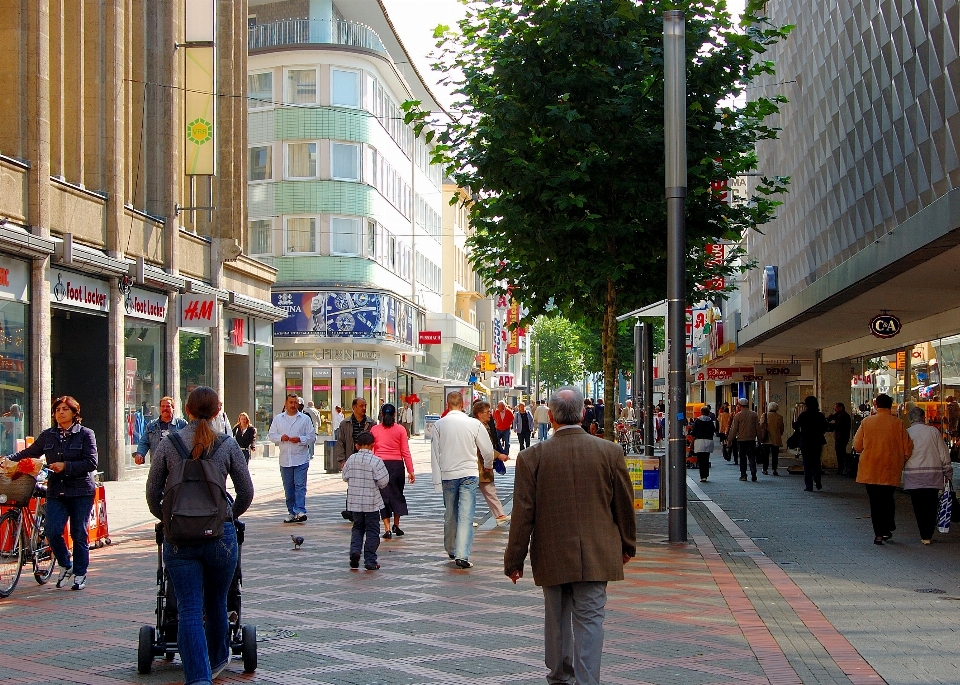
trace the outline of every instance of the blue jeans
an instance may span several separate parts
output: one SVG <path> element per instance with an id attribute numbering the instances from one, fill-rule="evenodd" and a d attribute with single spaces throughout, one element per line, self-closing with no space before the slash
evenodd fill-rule
<path id="1" fill-rule="evenodd" d="M 542 441 L 547 439 L 550 424 L 542 423 L 538 423 L 538 440 Z"/>
<path id="2" fill-rule="evenodd" d="M 506 430 L 497 430 L 496 433 L 499 440 L 503 448 L 505 453 L 509 454 L 511 430 L 510 429 Z"/>
<path id="3" fill-rule="evenodd" d="M 71 567 L 71 556 L 67 548 L 63 533 L 69 518 L 70 532 L 73 542 L 73 566 L 75 575 L 86 575 L 89 563 L 88 522 L 92 508 L 94 495 L 47 499 L 46 512 L 45 532 L 58 563 L 63 568 Z"/>
<path id="4" fill-rule="evenodd" d="M 309 462 L 298 466 L 286 467 L 280 466 L 281 474 L 285 495 L 285 499 L 287 510 L 291 515 L 306 514 L 305 502 L 307 474 L 309 466 Z"/>
<path id="5" fill-rule="evenodd" d="M 211 684 L 212 671 L 226 663 L 229 657 L 229 630 L 227 612 L 227 596 L 237 564 L 238 550 L 235 527 L 232 520 L 224 523 L 224 532 L 221 539 L 190 545 L 173 545 L 165 541 L 163 548 L 163 559 L 173 584 L 178 603 L 179 618 L 178 633 L 178 648 L 183 665 L 185 685 Z"/>
<path id="6" fill-rule="evenodd" d="M 377 562 L 377 551 L 380 541 L 380 515 L 379 511 L 367 512 L 357 512 L 352 512 L 353 524 L 351 535 L 350 553 L 359 555 L 362 549 L 365 566 L 374 566 Z"/>
<path id="7" fill-rule="evenodd" d="M 462 478 L 442 481 L 444 504 L 445 508 L 444 521 L 444 547 L 448 554 L 453 554 L 455 559 L 468 560 L 471 549 L 474 535 L 473 522 L 476 506 L 476 495 L 479 485 L 479 476 L 471 476 Z"/>

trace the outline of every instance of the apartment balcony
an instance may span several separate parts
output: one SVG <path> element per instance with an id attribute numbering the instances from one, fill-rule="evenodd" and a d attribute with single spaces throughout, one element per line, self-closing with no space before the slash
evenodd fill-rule
<path id="1" fill-rule="evenodd" d="M 372 28 L 355 22 L 340 20 L 331 21 L 323 20 L 293 19 L 257 25 L 248 29 L 248 50 L 260 50 L 288 46 L 322 44 L 363 48 L 389 55 L 380 37 Z"/>

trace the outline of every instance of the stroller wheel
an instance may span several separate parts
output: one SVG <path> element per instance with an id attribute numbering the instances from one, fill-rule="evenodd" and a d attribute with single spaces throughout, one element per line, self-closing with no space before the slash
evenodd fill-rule
<path id="1" fill-rule="evenodd" d="M 251 673 L 255 671 L 257 667 L 257 646 L 256 625 L 244 625 L 241 627 L 242 641 L 242 653 L 244 672 Z"/>
<path id="2" fill-rule="evenodd" d="M 138 671 L 141 675 L 151 673 L 153 657 L 153 648 L 156 632 L 153 626 L 144 625 L 140 627 L 138 644 L 137 663 Z"/>

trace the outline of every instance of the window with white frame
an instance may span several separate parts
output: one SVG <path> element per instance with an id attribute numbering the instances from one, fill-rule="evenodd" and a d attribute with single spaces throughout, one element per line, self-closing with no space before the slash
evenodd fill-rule
<path id="1" fill-rule="evenodd" d="M 272 151 L 270 146 L 256 146 L 248 148 L 248 156 L 249 160 L 248 169 L 248 177 L 249 181 L 263 181 L 272 179 Z"/>
<path id="2" fill-rule="evenodd" d="M 360 255 L 360 218 L 331 217 L 330 221 L 331 231 L 331 253 L 338 255 Z"/>
<path id="3" fill-rule="evenodd" d="M 356 71 L 332 68 L 331 71 L 331 105 L 338 106 L 357 108 L 361 107 L 360 88 L 360 74 Z"/>
<path id="4" fill-rule="evenodd" d="M 273 72 L 264 72 L 248 75 L 248 95 L 247 97 L 248 109 L 257 109 L 273 106 Z"/>
<path id="5" fill-rule="evenodd" d="M 285 226 L 284 249 L 285 254 L 313 254 L 319 252 L 317 222 L 317 217 L 287 217 L 284 222 Z"/>
<path id="6" fill-rule="evenodd" d="M 301 104 L 306 105 L 317 104 L 317 69 L 291 69 L 287 71 L 287 94 L 286 101 L 290 104 Z"/>
<path id="7" fill-rule="evenodd" d="M 253 220 L 248 223 L 248 248 L 249 254 L 258 255 L 265 255 L 273 253 L 272 239 L 272 222 L 268 219 L 262 220 Z"/>
<path id="8" fill-rule="evenodd" d="M 315 141 L 308 143 L 289 143 L 286 147 L 287 158 L 286 171 L 286 178 L 290 179 L 303 178 L 316 178 L 318 169 L 317 152 L 318 145 Z"/>
<path id="9" fill-rule="evenodd" d="M 331 176 L 334 180 L 355 181 L 361 181 L 360 158 L 360 145 L 343 143 L 331 142 L 330 146 L 331 154 Z"/>
<path id="10" fill-rule="evenodd" d="M 377 231 L 377 226 L 376 221 L 368 220 L 366 224 L 366 232 L 364 244 L 364 256 L 372 259 L 376 259 Z"/>

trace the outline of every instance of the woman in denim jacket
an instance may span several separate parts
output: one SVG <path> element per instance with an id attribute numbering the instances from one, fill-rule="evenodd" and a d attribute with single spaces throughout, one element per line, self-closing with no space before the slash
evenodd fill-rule
<path id="1" fill-rule="evenodd" d="M 45 531 L 61 570 L 57 584 L 58 589 L 72 576 L 72 590 L 82 590 L 85 586 L 89 558 L 88 535 L 88 522 L 94 499 L 95 486 L 92 474 L 96 471 L 98 458 L 95 435 L 92 430 L 81 425 L 80 405 L 72 396 L 60 396 L 53 401 L 54 426 L 43 431 L 29 447 L 7 458 L 16 462 L 25 457 L 45 457 L 48 471 Z M 73 560 L 64 540 L 63 531 L 68 520 L 73 544 Z"/>

